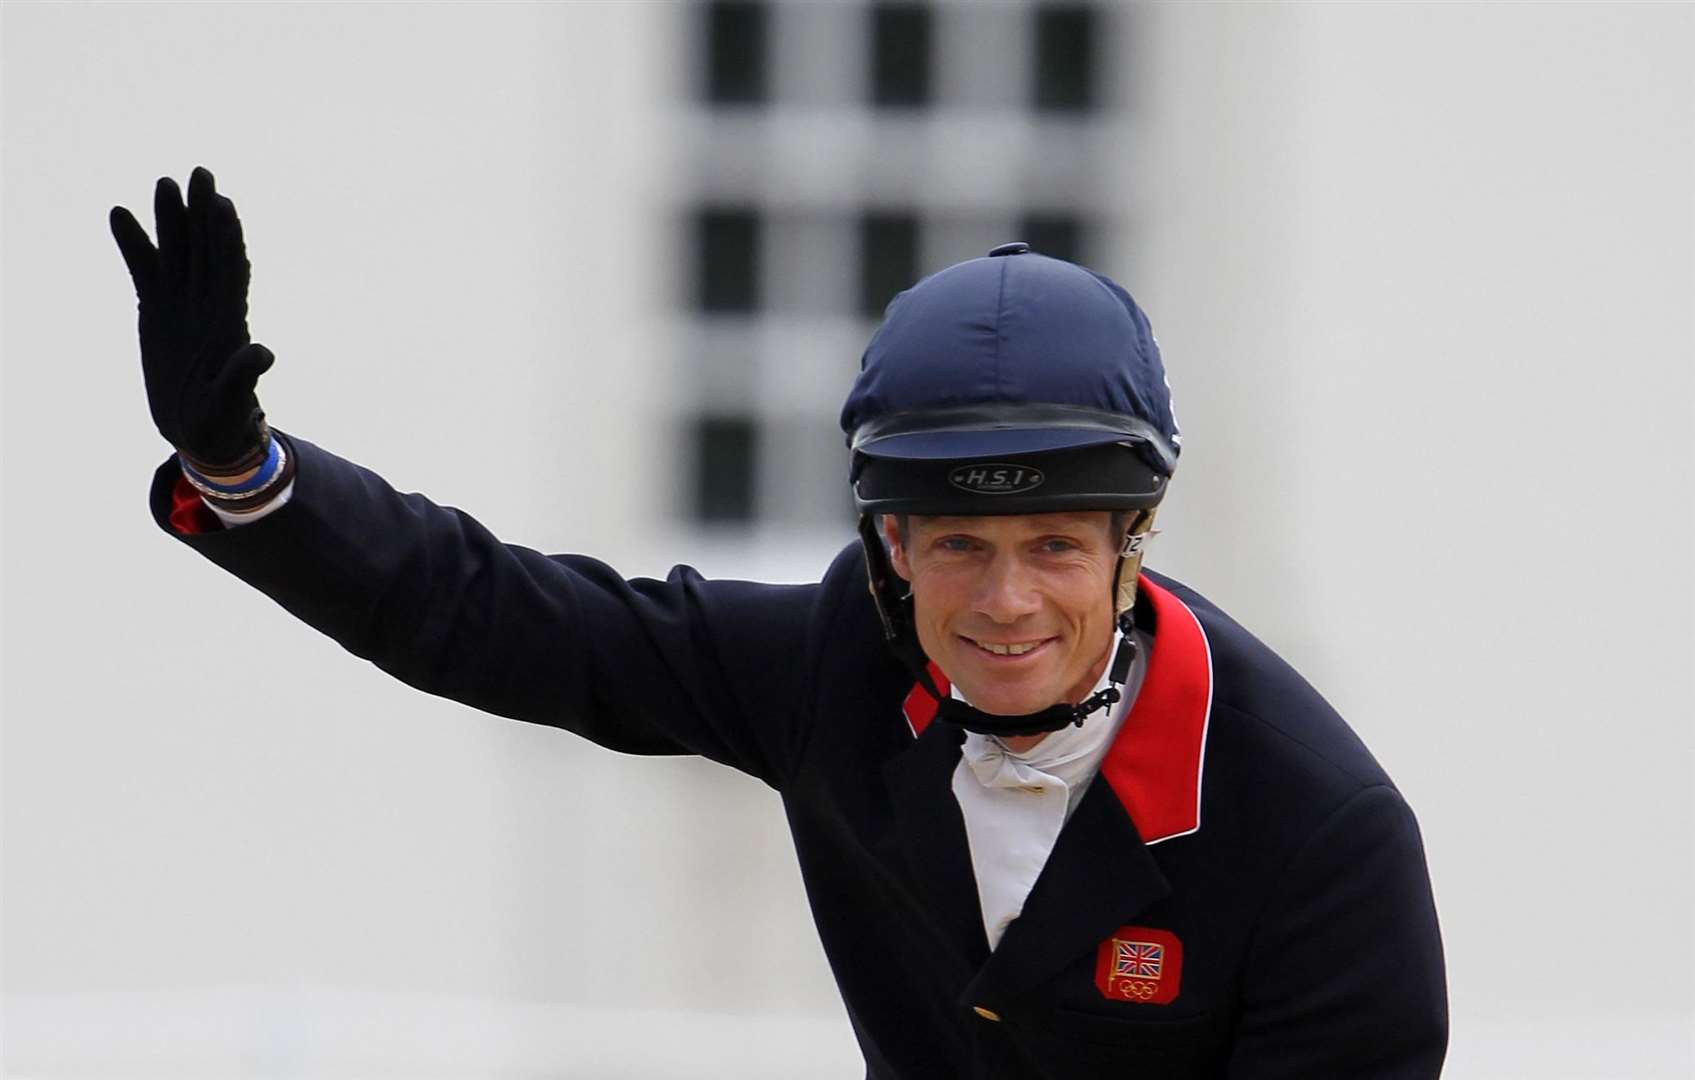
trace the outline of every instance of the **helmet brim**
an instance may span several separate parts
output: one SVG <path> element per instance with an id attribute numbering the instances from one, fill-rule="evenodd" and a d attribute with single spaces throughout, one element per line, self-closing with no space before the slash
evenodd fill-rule
<path id="1" fill-rule="evenodd" d="M 940 409 L 896 413 L 862 424 L 850 435 L 849 444 L 855 455 L 879 459 L 922 461 L 963 460 L 995 456 L 1043 453 L 1114 444 L 1137 445 L 1166 477 L 1176 465 L 1176 448 L 1157 428 L 1138 417 L 1090 408 L 1042 403 L 988 403 Z"/>
<path id="2" fill-rule="evenodd" d="M 862 453 L 856 459 L 851 480 L 856 505 L 861 513 L 884 514 L 996 515 L 1147 508 L 1159 504 L 1165 492 L 1167 476 L 1150 464 L 1133 443 L 1122 439 L 1112 444 L 1090 444 L 1023 453 L 1007 452 L 1004 442 L 982 455 L 895 458 Z"/>

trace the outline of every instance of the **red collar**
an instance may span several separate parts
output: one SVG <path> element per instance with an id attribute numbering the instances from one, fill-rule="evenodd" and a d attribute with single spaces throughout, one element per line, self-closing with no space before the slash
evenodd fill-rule
<path id="1" fill-rule="evenodd" d="M 1212 699 L 1212 667 L 1209 641 L 1193 612 L 1174 595 L 1142 575 L 1138 589 L 1153 606 L 1156 629 L 1145 678 L 1129 713 L 1102 763 L 1100 771 L 1128 813 L 1147 845 L 1199 830 L 1205 743 Z M 914 684 L 902 707 L 914 736 L 921 735 L 935 716 L 937 704 L 920 685 Z M 950 683 L 933 662 L 927 670 L 941 693 L 949 693 Z"/>

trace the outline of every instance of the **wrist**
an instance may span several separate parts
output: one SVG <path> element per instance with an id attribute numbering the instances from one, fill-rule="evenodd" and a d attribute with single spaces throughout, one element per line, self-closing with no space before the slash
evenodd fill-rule
<path id="1" fill-rule="evenodd" d="M 295 461 L 286 444 L 267 430 L 262 444 L 235 462 L 222 465 L 209 465 L 178 449 L 179 465 L 186 480 L 212 505 L 234 513 L 246 513 L 266 504 L 282 490 L 293 476 Z"/>
<path id="2" fill-rule="evenodd" d="M 213 440 L 203 436 L 198 439 L 185 438 L 176 444 L 177 455 L 184 465 L 200 476 L 221 485 L 231 485 L 262 467 L 271 449 L 272 435 L 263 412 L 256 408 L 246 430 L 238 435 L 225 434 L 219 439 Z M 219 444 L 209 450 L 207 443 Z M 196 449 L 188 449 L 191 443 Z"/>

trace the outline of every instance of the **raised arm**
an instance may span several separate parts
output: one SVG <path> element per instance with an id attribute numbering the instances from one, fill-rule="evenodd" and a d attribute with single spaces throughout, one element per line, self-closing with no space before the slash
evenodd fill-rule
<path id="1" fill-rule="evenodd" d="M 499 715 L 562 727 L 624 753 L 704 755 L 782 787 L 812 710 L 802 687 L 818 646 L 813 629 L 822 588 L 704 580 L 690 568 L 676 568 L 666 580 L 625 580 L 607 565 L 581 556 L 549 555 L 501 542 L 467 513 L 395 490 L 379 476 L 300 439 L 276 434 L 298 466 L 295 496 L 263 520 L 237 528 L 184 531 L 180 511 L 197 497 L 170 460 L 156 471 L 151 505 L 158 524 L 207 558 L 248 582 L 352 652 L 416 688 Z"/>
<path id="2" fill-rule="evenodd" d="M 269 350 L 250 342 L 245 318 L 248 263 L 233 203 L 216 193 L 210 172 L 194 170 L 186 208 L 173 181 L 161 179 L 156 192 L 157 247 L 126 209 L 113 208 L 112 229 L 137 287 L 144 377 L 155 422 L 177 451 L 156 473 L 151 504 L 160 526 L 363 658 L 419 689 L 505 716 L 567 728 L 616 750 L 653 754 L 699 753 L 782 786 L 811 710 L 801 691 L 812 659 L 819 588 L 708 581 L 682 567 L 664 581 L 626 581 L 600 562 L 576 556 L 549 556 L 497 540 L 470 516 L 414 494 L 402 495 L 374 474 L 307 443 L 270 430 L 255 396 L 255 382 L 274 360 Z M 228 529 L 207 508 L 223 511 L 249 523 Z"/>

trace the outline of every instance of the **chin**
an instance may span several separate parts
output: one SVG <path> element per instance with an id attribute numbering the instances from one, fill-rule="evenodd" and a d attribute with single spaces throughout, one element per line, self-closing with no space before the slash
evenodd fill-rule
<path id="1" fill-rule="evenodd" d="M 1029 686 L 997 686 L 993 681 L 968 678 L 958 681 L 950 680 L 974 707 L 993 715 L 1006 716 L 1026 715 L 1040 711 L 1058 703 L 1063 694 L 1050 688 L 1036 688 Z"/>
<path id="2" fill-rule="evenodd" d="M 1017 716 L 1035 713 L 1062 701 L 1069 685 L 1076 680 L 1066 668 L 1074 654 L 1059 640 L 1049 643 L 1046 655 L 1029 657 L 1024 663 L 1005 663 L 986 659 L 972 646 L 956 644 L 957 635 L 949 635 L 941 640 L 926 641 L 921 633 L 920 642 L 929 656 L 935 659 L 949 681 L 975 708 L 992 715 Z"/>
<path id="3" fill-rule="evenodd" d="M 1019 699 L 991 699 L 984 704 L 976 705 L 981 711 L 997 716 L 1022 716 L 1039 712 L 1057 703 L 1057 698 L 1038 698 Z"/>

